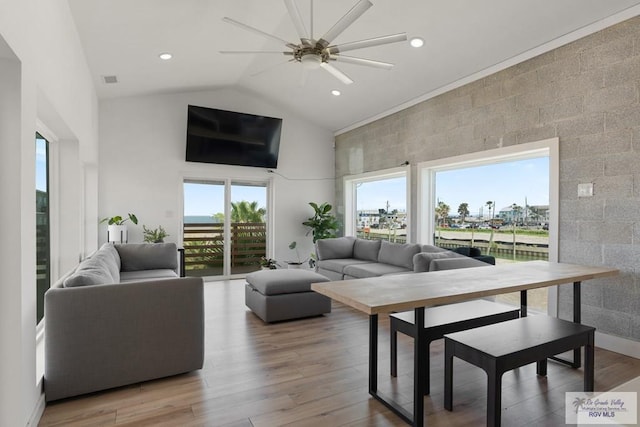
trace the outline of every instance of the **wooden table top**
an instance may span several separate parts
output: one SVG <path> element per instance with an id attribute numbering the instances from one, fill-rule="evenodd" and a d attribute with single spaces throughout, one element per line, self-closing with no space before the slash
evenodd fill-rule
<path id="1" fill-rule="evenodd" d="M 410 310 L 419 307 L 435 306 L 506 293 L 551 286 L 617 275 L 619 270 L 606 267 L 597 267 L 542 261 L 525 262 L 505 264 L 489 267 L 479 267 L 385 276 L 380 277 L 317 283 L 313 283 L 310 288 L 315 291 L 370 315 L 375 314 Z"/>

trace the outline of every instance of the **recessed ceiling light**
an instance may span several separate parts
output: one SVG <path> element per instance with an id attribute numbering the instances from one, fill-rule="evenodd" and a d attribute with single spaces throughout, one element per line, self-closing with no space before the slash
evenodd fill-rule
<path id="1" fill-rule="evenodd" d="M 163 60 L 167 60 L 171 59 L 173 55 L 170 53 L 164 52 L 166 53 L 161 53 L 159 56 L 159 58 Z"/>
<path id="2" fill-rule="evenodd" d="M 338 90 L 333 90 L 332 89 L 331 94 L 335 96 L 340 96 L 341 94 L 342 93 Z"/>
<path id="3" fill-rule="evenodd" d="M 418 37 L 413 37 L 410 41 L 411 46 L 417 48 L 421 47 L 424 45 L 424 41 L 422 38 Z"/>

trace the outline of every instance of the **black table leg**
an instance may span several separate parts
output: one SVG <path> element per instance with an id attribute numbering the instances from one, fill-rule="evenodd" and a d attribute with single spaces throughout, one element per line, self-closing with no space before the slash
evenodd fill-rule
<path id="1" fill-rule="evenodd" d="M 573 282 L 573 323 L 581 323 L 581 281 Z M 580 368 L 582 364 L 581 349 L 577 348 L 573 350 L 573 361 L 568 360 L 558 357 L 551 357 L 550 359 L 570 366 L 574 368 Z"/>
<path id="2" fill-rule="evenodd" d="M 370 395 L 380 402 L 406 422 L 413 426 L 420 427 L 424 427 L 424 399 L 423 392 L 425 385 L 426 375 L 424 363 L 419 363 L 424 360 L 425 344 L 424 321 L 424 307 L 415 308 L 415 318 L 414 361 L 414 410 L 413 415 L 399 404 L 383 394 L 377 388 L 378 362 L 378 314 L 373 314 L 369 316 L 369 391 Z"/>

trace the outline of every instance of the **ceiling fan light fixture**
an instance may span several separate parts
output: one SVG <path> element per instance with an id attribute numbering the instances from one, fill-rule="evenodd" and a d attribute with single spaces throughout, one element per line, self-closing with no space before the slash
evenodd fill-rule
<path id="1" fill-rule="evenodd" d="M 331 91 L 331 94 L 334 96 L 340 96 L 341 94 L 342 93 L 338 90 L 335 90 L 335 89 Z"/>
<path id="2" fill-rule="evenodd" d="M 315 54 L 304 54 L 300 59 L 300 61 L 305 69 L 310 70 L 315 70 L 320 68 L 322 62 L 321 57 Z"/>
<path id="3" fill-rule="evenodd" d="M 165 60 L 165 61 L 168 60 L 172 59 L 173 55 L 171 53 L 167 52 L 164 52 L 158 55 L 160 59 Z"/>

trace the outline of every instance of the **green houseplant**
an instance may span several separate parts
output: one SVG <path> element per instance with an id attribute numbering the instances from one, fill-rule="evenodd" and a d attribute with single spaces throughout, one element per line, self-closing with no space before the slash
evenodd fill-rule
<path id="1" fill-rule="evenodd" d="M 298 249 L 297 248 L 297 243 L 298 242 L 294 241 L 289 244 L 289 249 L 294 250 L 296 253 L 296 261 L 287 261 L 288 267 L 291 268 L 301 268 L 299 267 L 307 261 L 301 261 Z"/>
<path id="2" fill-rule="evenodd" d="M 126 222 L 130 220 L 133 224 L 138 224 L 137 216 L 131 213 L 127 213 L 127 218 L 119 215 L 110 217 L 103 218 L 100 223 L 108 222 L 107 237 L 109 242 L 120 243 L 126 243 L 128 240 L 128 234 Z"/>
<path id="3" fill-rule="evenodd" d="M 155 229 L 150 229 L 143 225 L 143 236 L 144 242 L 149 243 L 164 243 L 164 238 L 169 236 L 161 225 Z"/>
<path id="4" fill-rule="evenodd" d="M 313 202 L 309 202 L 309 204 L 314 210 L 314 215 L 301 224 L 310 228 L 313 236 L 314 244 L 317 240 L 322 239 L 335 237 L 340 225 L 336 217 L 331 213 L 332 205 L 326 202 L 319 205 Z"/>

